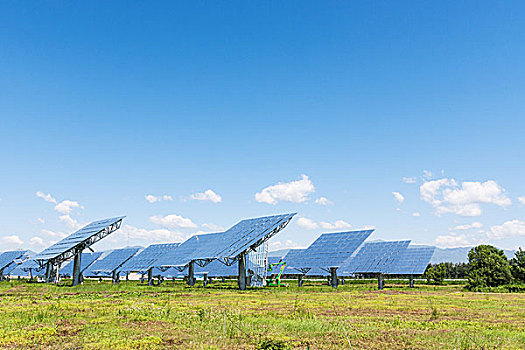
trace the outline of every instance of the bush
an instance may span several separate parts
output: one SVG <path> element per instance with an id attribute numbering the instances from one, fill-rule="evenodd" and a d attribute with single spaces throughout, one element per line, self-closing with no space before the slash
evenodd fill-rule
<path id="1" fill-rule="evenodd" d="M 485 287 L 496 287 L 502 285 L 509 284 L 511 280 L 511 275 L 509 263 L 503 251 L 489 245 L 481 245 L 471 249 L 468 255 L 470 268 L 469 268 L 467 288 L 472 290 Z"/>
<path id="2" fill-rule="evenodd" d="M 429 266 L 425 272 L 425 276 L 429 284 L 435 284 L 442 285 L 447 274 L 447 268 L 445 264 L 441 263 L 430 267 Z"/>
<path id="3" fill-rule="evenodd" d="M 525 251 L 520 248 L 519 249 L 515 254 L 514 258 L 510 260 L 510 265 L 511 273 L 515 281 L 521 283 L 525 283 Z"/>

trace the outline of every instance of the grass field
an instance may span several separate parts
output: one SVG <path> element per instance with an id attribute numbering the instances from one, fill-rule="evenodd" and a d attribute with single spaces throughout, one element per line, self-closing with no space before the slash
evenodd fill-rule
<path id="1" fill-rule="evenodd" d="M 235 289 L 233 283 L 214 283 L 206 289 L 201 286 L 190 288 L 179 282 L 168 282 L 159 287 L 151 287 L 135 282 L 123 282 L 117 285 L 87 281 L 82 286 L 70 287 L 10 281 L 0 283 L 0 348 L 70 349 L 162 349 L 169 348 L 192 349 L 270 349 L 289 348 L 314 349 L 525 349 L 525 294 L 492 294 L 464 292 L 461 286 L 451 285 L 440 287 L 418 285 L 413 289 L 391 283 L 383 292 L 375 290 L 376 284 L 347 284 L 335 290 L 327 286 L 310 284 L 300 289 L 295 287 L 255 289 L 242 292 Z"/>

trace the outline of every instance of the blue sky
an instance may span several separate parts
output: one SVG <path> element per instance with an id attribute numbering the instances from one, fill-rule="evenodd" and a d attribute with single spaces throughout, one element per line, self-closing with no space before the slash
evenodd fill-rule
<path id="1" fill-rule="evenodd" d="M 99 244 L 99 249 L 180 240 L 199 231 L 210 232 L 227 228 L 243 218 L 294 211 L 300 214 L 272 243 L 272 249 L 307 245 L 323 232 L 375 226 L 374 239 L 411 239 L 416 242 L 450 247 L 488 242 L 507 249 L 525 245 L 524 131 L 525 31 L 523 2 L 367 2 L 271 2 L 185 3 L 159 2 L 153 5 L 126 2 L 34 3 L 12 1 L 0 6 L 0 250 L 23 248 L 40 250 L 86 222 L 105 217 L 127 215 L 123 230 Z"/>

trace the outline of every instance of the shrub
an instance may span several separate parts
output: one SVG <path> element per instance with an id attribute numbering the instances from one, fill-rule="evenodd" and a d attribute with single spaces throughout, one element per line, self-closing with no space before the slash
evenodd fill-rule
<path id="1" fill-rule="evenodd" d="M 511 279 L 511 274 L 508 261 L 503 251 L 489 245 L 480 245 L 471 249 L 468 255 L 470 268 L 468 275 L 468 280 L 467 289 L 475 289 L 479 287 L 496 287 L 510 283 Z"/>
<path id="2" fill-rule="evenodd" d="M 429 267 L 425 272 L 425 276 L 429 284 L 439 284 L 439 285 L 443 284 L 445 278 L 447 274 L 447 269 L 444 263 L 440 263 L 440 264 Z"/>

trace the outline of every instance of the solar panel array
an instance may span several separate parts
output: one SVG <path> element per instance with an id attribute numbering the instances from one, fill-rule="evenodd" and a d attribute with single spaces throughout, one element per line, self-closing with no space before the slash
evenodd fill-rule
<path id="1" fill-rule="evenodd" d="M 127 261 L 135 255 L 141 248 L 135 247 L 137 248 L 126 248 L 113 250 L 109 254 L 93 263 L 84 273 L 85 276 L 107 277 L 111 277 L 114 271 L 120 267 Z"/>
<path id="2" fill-rule="evenodd" d="M 39 276 L 44 275 L 45 271 L 45 269 L 38 264 L 35 260 L 31 259 L 25 261 L 19 265 L 12 271 L 9 273 L 13 276 L 29 276 L 30 274 L 30 269 L 33 276 Z"/>
<path id="3" fill-rule="evenodd" d="M 170 243 L 166 244 L 154 244 L 149 246 L 139 253 L 131 258 L 122 265 L 118 270 L 120 272 L 127 273 L 131 272 L 135 272 L 143 274 L 147 272 L 160 258 L 170 253 L 175 250 L 179 247 L 180 243 Z"/>
<path id="4" fill-rule="evenodd" d="M 389 267 L 395 260 L 399 254 L 406 250 L 410 242 L 409 240 L 405 241 L 372 242 L 368 243 L 365 243 L 355 256 L 347 260 L 339 270 L 337 274 L 344 275 L 359 273 L 386 273 Z"/>
<path id="5" fill-rule="evenodd" d="M 82 253 L 81 260 L 81 265 L 80 272 L 82 273 L 98 259 L 102 254 L 102 252 L 95 252 L 93 253 Z M 63 268 L 60 269 L 59 274 L 63 276 L 72 276 L 73 274 L 74 262 L 72 259 L 70 262 L 66 264 Z"/>
<path id="6" fill-rule="evenodd" d="M 408 275 L 419 275 L 424 273 L 435 251 L 435 247 L 412 247 L 410 246 L 400 253 L 391 265 L 387 268 L 385 273 L 389 274 Z"/>
<path id="7" fill-rule="evenodd" d="M 322 275 L 328 273 L 330 267 L 339 267 L 353 254 L 372 233 L 375 230 L 363 230 L 359 231 L 354 231 L 331 233 L 327 233 L 323 234 L 306 249 L 300 251 L 292 250 L 286 255 L 285 259 L 288 268 L 296 270 L 303 273 L 307 272 L 311 275 Z"/>
<path id="8" fill-rule="evenodd" d="M 75 232 L 44 250 L 34 257 L 34 260 L 40 261 L 44 261 L 52 259 L 57 259 L 69 252 L 74 253 L 73 250 L 82 245 L 86 242 L 94 238 L 99 234 L 111 226 L 116 224 L 119 228 L 120 223 L 124 216 L 122 216 L 93 222 Z M 66 256 L 69 258 L 72 256 Z"/>
<path id="9" fill-rule="evenodd" d="M 16 265 L 16 260 L 23 257 L 27 252 L 27 250 L 22 250 L 24 251 L 7 251 L 0 254 L 0 271 L 5 269 L 12 265 Z"/>
<path id="10" fill-rule="evenodd" d="M 229 277 L 238 275 L 238 269 L 237 265 L 228 266 L 224 264 L 217 260 L 215 260 L 210 263 L 204 267 L 197 266 L 195 269 L 195 275 L 202 275 L 207 272 L 208 277 Z"/>
<path id="11" fill-rule="evenodd" d="M 289 214 L 279 215 L 243 220 L 224 232 L 198 235 L 194 236 L 182 243 L 178 249 L 165 256 L 156 263 L 155 266 L 164 267 L 177 267 L 180 271 L 192 261 L 196 261 L 199 265 L 204 265 L 216 259 L 220 260 L 227 265 L 233 264 L 241 253 L 245 253 L 256 248 L 275 234 L 285 227 L 295 214 Z"/>

